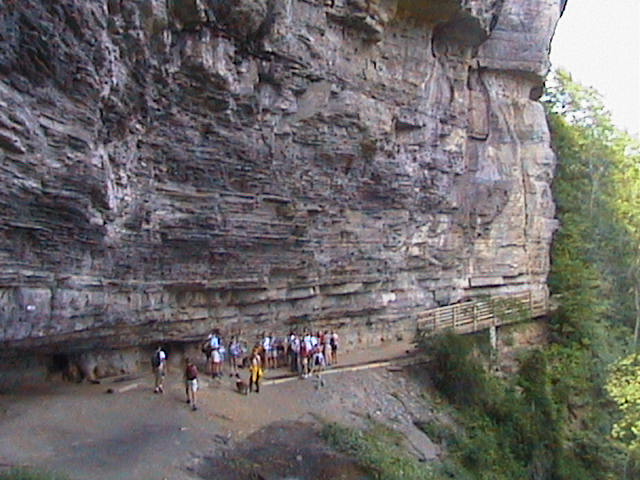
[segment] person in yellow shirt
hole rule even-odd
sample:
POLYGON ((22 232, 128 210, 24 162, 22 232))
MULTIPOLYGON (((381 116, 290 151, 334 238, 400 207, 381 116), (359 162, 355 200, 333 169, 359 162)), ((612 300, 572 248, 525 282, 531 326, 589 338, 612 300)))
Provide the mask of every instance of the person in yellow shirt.
POLYGON ((249 383, 249 392, 253 391, 253 384, 257 388, 255 389, 256 393, 259 393, 259 382, 263 375, 262 360, 256 349, 254 349, 251 356, 250 360, 249 369, 250 374, 249 383))

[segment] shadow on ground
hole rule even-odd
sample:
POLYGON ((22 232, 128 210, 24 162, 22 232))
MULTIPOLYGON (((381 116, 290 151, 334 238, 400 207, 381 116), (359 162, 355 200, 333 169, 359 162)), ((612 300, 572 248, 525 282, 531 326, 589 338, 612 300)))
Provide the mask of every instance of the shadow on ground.
POLYGON ((233 448, 223 452, 219 456, 203 458, 195 473, 201 478, 207 480, 235 480, 239 479, 258 480, 280 480, 284 479, 307 480, 331 479, 338 480, 366 480, 372 478, 371 473, 352 459, 337 452, 328 447, 320 435, 320 427, 316 424, 298 421, 274 423, 263 428, 249 436, 233 448))

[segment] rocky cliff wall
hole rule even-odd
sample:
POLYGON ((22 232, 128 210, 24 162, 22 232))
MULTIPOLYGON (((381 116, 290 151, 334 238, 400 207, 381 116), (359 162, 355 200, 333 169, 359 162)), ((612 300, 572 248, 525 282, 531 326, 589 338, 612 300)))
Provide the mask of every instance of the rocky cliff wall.
POLYGON ((163 340, 188 341, 199 338, 213 326, 250 331, 284 329, 296 324, 331 325, 355 337, 391 333, 409 328, 419 311, 479 294, 531 290, 545 296, 554 211, 550 188, 554 163, 543 111, 537 100, 548 65, 548 48, 562 1, 546 0, 5 0, 0 5, 0 339, 3 351, 30 348, 73 351, 96 347, 121 348, 163 340))

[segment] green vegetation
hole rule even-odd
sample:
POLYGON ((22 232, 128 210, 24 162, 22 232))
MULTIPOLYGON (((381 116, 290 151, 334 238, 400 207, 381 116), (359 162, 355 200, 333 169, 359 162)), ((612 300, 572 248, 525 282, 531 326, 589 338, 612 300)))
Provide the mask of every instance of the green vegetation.
POLYGON ((334 423, 327 424, 324 428, 322 434, 327 443, 337 450, 356 459, 371 472, 371 478, 378 480, 423 480, 436 479, 433 472, 425 465, 406 452, 402 445, 403 436, 379 423, 372 422, 371 427, 365 431, 347 427, 334 423))
POLYGON ((547 352, 554 401, 560 406, 567 429, 564 442, 575 451, 576 461, 597 474, 594 478, 638 478, 640 471, 636 470, 633 451, 612 439, 611 432, 615 410, 605 390, 609 368, 618 359, 631 352, 637 342, 640 308, 640 148, 637 140, 615 129, 598 93, 575 83, 567 72, 555 72, 547 97, 548 113, 554 147, 558 157, 558 166, 554 188, 561 228, 556 237, 552 255, 552 268, 550 283, 553 293, 562 295, 562 308, 552 319, 551 324, 554 342, 547 352))
MULTIPOLYGON (((558 473, 565 464, 557 412, 551 397, 546 360, 542 352, 533 351, 523 358, 518 374, 512 379, 502 380, 488 373, 483 366, 488 362, 474 346, 472 337, 464 337, 449 333, 425 340, 424 346, 432 358, 430 371, 435 387, 455 409, 454 416, 461 429, 457 432, 445 431, 439 437, 446 438, 450 456, 449 473, 453 464, 457 465, 456 478, 488 479, 499 480, 535 478, 592 478, 588 476, 562 476, 558 473)), ((426 433, 433 435, 433 427, 421 426, 426 433)))
POLYGON ((640 478, 640 357, 634 353, 640 336, 640 146, 637 140, 615 129, 598 93, 575 83, 567 72, 557 72, 551 77, 545 101, 558 166, 553 188, 560 228, 553 242, 550 287, 562 306, 550 319, 550 345, 522 356, 518 372, 510 379, 500 379, 487 372, 488 355, 470 339, 449 334, 424 341, 432 357, 431 376, 436 389, 452 407, 457 427, 453 429, 443 425, 421 425, 426 433, 446 444, 450 462, 442 468, 452 477, 476 479, 591 480, 640 478))
POLYGON ((5 472, 0 472, 0 480, 68 480, 66 476, 43 471, 21 468, 15 468, 5 472))
POLYGON ((607 385, 607 390, 618 406, 622 414, 614 426, 612 433, 613 437, 624 445, 628 453, 627 462, 625 466, 626 476, 631 471, 637 472, 640 454, 640 355, 634 353, 617 362, 611 369, 607 385))

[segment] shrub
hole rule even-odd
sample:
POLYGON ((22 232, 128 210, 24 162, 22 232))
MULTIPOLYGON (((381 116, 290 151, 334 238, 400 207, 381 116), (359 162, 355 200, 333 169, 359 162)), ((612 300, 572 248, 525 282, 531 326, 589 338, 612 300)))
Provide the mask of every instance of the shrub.
POLYGON ((480 360, 475 362, 471 360, 472 344, 471 338, 448 332, 443 334, 423 339, 422 344, 423 349, 429 354, 431 361, 430 375, 435 387, 452 403, 459 406, 480 406, 488 396, 490 384, 480 360))

